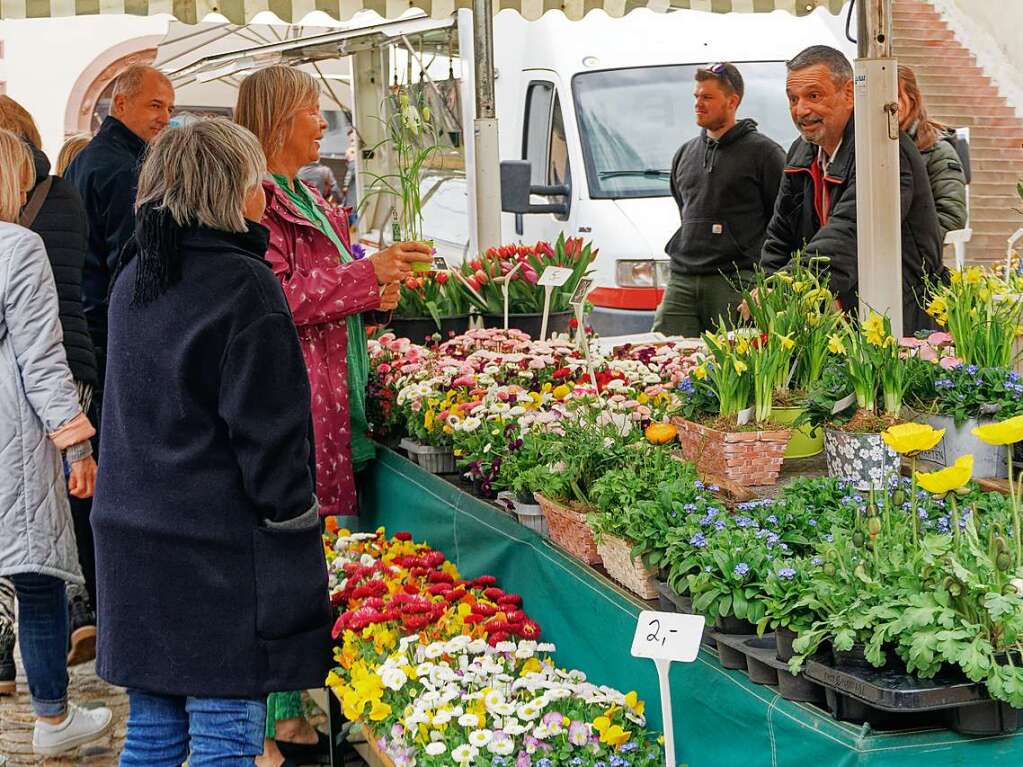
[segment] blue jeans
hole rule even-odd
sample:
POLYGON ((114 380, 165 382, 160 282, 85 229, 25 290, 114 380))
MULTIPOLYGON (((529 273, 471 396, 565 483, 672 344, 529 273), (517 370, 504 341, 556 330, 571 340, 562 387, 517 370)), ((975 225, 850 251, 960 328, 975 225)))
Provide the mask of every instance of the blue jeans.
POLYGON ((120 761, 120 767, 179 767, 187 760, 191 767, 250 767, 263 751, 266 710, 265 699, 253 700, 164 696, 131 689, 128 691, 130 707, 127 734, 120 761))
POLYGON ((33 572, 8 576, 15 588, 19 612, 19 644, 31 695, 34 713, 38 716, 60 716, 66 711, 68 682, 66 662, 68 649, 68 615, 64 580, 33 572))

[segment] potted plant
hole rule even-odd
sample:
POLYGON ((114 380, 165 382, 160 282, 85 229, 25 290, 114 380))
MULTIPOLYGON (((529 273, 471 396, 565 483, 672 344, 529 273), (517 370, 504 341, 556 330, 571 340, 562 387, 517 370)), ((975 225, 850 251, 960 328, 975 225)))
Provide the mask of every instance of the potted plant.
POLYGON ((922 365, 922 374, 917 376, 910 394, 910 402, 915 418, 945 431, 944 439, 932 450, 920 456, 943 467, 953 465, 957 459, 965 455, 973 455, 975 463, 974 475, 981 478, 1003 478, 1008 476, 1006 447, 986 444, 971 433, 975 428, 1023 414, 1023 378, 1015 371, 1003 368, 984 368, 960 363, 949 369, 934 365, 922 365))
POLYGON ((825 427, 825 454, 830 475, 848 480, 861 490, 881 487, 899 468, 898 455, 882 439, 881 432, 901 420, 903 400, 910 383, 911 368, 903 358, 900 347, 891 332, 890 319, 871 311, 863 322, 843 318, 839 329, 829 340, 829 348, 838 358, 814 389, 808 402, 805 420, 825 427))
POLYGON ((695 464, 700 472, 744 486, 772 485, 776 484, 792 429, 771 425, 770 417, 776 383, 793 358, 794 341, 789 336, 746 329, 739 329, 728 333, 706 333, 703 338, 709 351, 708 358, 694 369, 681 389, 684 395, 683 416, 675 418, 683 456, 695 464))
POLYGON ((408 338, 418 343, 428 343, 438 338, 443 340, 467 332, 469 325, 468 302, 448 272, 441 271, 411 274, 401 285, 399 301, 387 326, 398 336, 408 338))
MULTIPOLYGON (((840 320, 834 297, 828 287, 828 278, 822 267, 828 260, 823 258, 806 259, 797 251, 787 269, 768 276, 758 270, 752 290, 742 292, 754 325, 762 332, 792 339, 795 351, 790 366, 777 370, 770 421, 783 426, 793 426, 803 412, 807 391, 820 379, 829 356, 829 340, 840 320)), ((794 427, 784 458, 801 458, 816 455, 823 451, 824 431, 804 422, 794 427)))
POLYGON ((603 565, 612 578, 643 599, 655 599, 658 593, 654 586, 665 543, 674 521, 669 517, 651 512, 663 507, 651 503, 661 491, 671 493, 675 486, 691 487, 697 478, 693 467, 676 459, 666 445, 668 441, 661 432, 674 434, 675 430, 671 424, 653 423, 645 431, 647 442, 635 443, 636 449, 626 464, 609 470, 594 483, 591 490, 595 511, 588 519, 603 565))
POLYGON ((537 282, 547 267, 567 268, 573 271, 568 281, 552 290, 549 308, 548 332, 568 333, 572 317, 569 302, 579 282, 589 271, 598 251, 581 238, 568 238, 562 233, 554 244, 540 242, 532 246, 519 244, 490 249, 478 257, 463 263, 459 276, 459 282, 469 303, 483 316, 484 327, 499 328, 504 327, 504 293, 501 285, 495 281, 508 275, 508 298, 509 326, 523 331, 539 340, 546 290, 537 282))

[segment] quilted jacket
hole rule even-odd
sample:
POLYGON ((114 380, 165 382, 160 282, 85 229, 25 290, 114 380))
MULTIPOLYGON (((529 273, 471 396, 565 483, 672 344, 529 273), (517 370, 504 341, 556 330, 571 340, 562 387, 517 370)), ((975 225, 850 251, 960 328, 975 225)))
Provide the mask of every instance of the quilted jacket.
POLYGON ((40 573, 83 584, 59 450, 92 437, 95 431, 81 410, 63 346, 56 287, 41 237, 17 225, 0 222, 0 576, 27 573, 40 573))
MULTIPOLYGON (((340 263, 337 249, 326 235, 303 217, 283 192, 271 181, 263 181, 268 203, 262 224, 270 230, 270 242, 266 258, 282 285, 298 330, 311 386, 313 424, 316 448, 316 491, 322 516, 357 514, 354 470, 351 454, 351 436, 347 375, 347 315, 379 309, 381 296, 372 263, 367 260, 340 263)), ((323 208, 346 248, 351 248, 347 220, 343 212, 326 205, 316 190, 310 187, 319 205, 323 208)))

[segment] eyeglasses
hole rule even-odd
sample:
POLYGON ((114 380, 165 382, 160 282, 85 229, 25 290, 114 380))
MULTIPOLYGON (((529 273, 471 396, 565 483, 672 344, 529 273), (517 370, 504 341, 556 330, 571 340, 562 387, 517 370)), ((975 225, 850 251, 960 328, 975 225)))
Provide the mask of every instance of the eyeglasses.
POLYGON ((699 71, 706 72, 719 79, 726 81, 732 90, 738 90, 738 86, 725 63, 713 63, 706 66, 699 69, 699 71))

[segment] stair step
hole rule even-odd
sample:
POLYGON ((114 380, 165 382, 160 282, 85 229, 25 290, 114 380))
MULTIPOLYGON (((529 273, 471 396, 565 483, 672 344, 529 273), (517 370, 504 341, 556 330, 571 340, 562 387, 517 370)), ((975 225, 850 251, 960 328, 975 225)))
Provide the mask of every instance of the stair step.
POLYGON ((1023 162, 1023 149, 1019 148, 1013 149, 985 147, 978 147, 971 140, 970 145, 971 162, 975 165, 979 161, 991 162, 1008 160, 1011 161, 1019 161, 1023 162))
POLYGON ((962 48, 957 44, 942 45, 902 44, 897 40, 893 47, 895 58, 900 59, 912 60, 922 64, 939 63, 946 65, 968 64, 972 66, 975 62, 974 55, 967 49, 962 48))
POLYGON ((933 119, 954 128, 969 127, 972 134, 981 132, 988 134, 999 131, 1004 131, 1014 134, 1020 134, 1023 138, 1023 125, 1018 117, 1006 115, 994 117, 982 114, 976 115, 950 114, 945 113, 940 110, 931 110, 930 114, 933 119))
POLYGON ((903 47, 913 45, 938 45, 942 43, 957 44, 953 32, 947 29, 936 28, 904 29, 897 26, 892 29, 896 47, 903 47))
POLYGON ((997 89, 993 85, 990 78, 980 73, 979 67, 976 74, 964 75, 961 70, 957 70, 953 73, 945 73, 930 66, 918 68, 913 68, 919 83, 925 94, 929 94, 933 91, 941 91, 953 94, 962 92, 966 86, 971 92, 975 92, 978 87, 990 88, 992 93, 997 93, 997 89))
POLYGON ((987 181, 982 177, 976 177, 969 186, 971 206, 984 209, 994 209, 1012 206, 1018 204, 1022 204, 1015 192, 1015 180, 1011 183, 998 183, 987 181))
POLYGON ((957 93, 949 91, 936 91, 924 88, 923 92, 928 104, 953 105, 971 105, 1008 108, 1007 100, 992 89, 990 93, 978 93, 972 89, 968 91, 957 93))
POLYGON ((994 160, 971 158, 971 167, 975 175, 992 171, 1023 171, 1023 159, 994 159, 994 160))
POLYGON ((1020 149, 1023 145, 1023 137, 999 136, 990 135, 984 136, 971 129, 971 134, 970 141, 971 149, 976 148, 1010 149, 1015 150, 1020 149))

